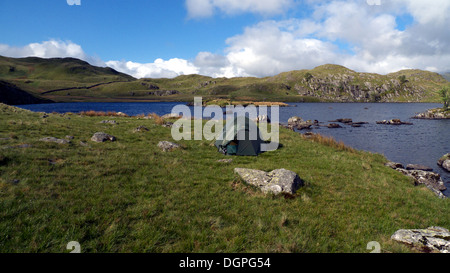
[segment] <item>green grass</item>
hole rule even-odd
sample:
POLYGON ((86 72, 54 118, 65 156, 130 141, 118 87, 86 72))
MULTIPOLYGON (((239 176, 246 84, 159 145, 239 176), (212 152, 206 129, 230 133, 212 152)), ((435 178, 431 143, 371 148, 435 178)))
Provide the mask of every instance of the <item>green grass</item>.
POLYGON ((130 117, 90 117, 71 114, 51 114, 44 120, 40 114, 1 105, 0 110, 0 252, 68 252, 65 247, 69 241, 79 241, 83 252, 352 252, 370 252, 365 248, 369 241, 379 241, 384 252, 410 252, 409 248, 391 241, 390 237, 397 229, 436 226, 450 227, 450 201, 438 199, 426 187, 414 187, 410 180, 384 165, 386 159, 379 155, 326 145, 305 139, 293 132, 281 129, 280 142, 284 145, 279 150, 262 154, 257 157, 234 157, 231 164, 217 163, 224 157, 211 146, 211 141, 179 141, 183 149, 164 153, 156 147, 160 140, 171 140, 171 130, 158 125, 152 121, 130 117), (281 196, 266 196, 239 180, 232 171, 235 167, 260 169, 266 171, 283 168, 297 172, 307 185, 298 191, 294 199, 286 199, 281 196), (88 139, 98 130, 117 136, 117 142, 93 143, 88 139), (63 139, 67 134, 75 137, 68 146, 37 141, 42 137, 53 136, 63 139), (140 125, 146 126, 150 132, 132 133, 140 125), (98 123, 106 119, 116 119, 117 125, 98 123), (32 148, 4 148, 29 143, 32 148), (89 147, 80 146, 79 141, 88 141, 89 147))

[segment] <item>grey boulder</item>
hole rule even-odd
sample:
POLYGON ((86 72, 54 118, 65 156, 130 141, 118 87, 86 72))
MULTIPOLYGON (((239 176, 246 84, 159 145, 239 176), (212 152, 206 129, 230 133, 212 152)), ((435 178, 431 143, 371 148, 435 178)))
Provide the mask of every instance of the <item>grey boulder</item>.
POLYGON ((450 233, 447 229, 440 227, 430 227, 427 229, 414 229, 408 230, 404 229, 396 231, 391 237, 391 239, 400 242, 422 249, 425 248, 432 251, 437 251, 443 253, 450 253, 450 233))
POLYGON ((116 140, 116 137, 113 136, 105 133, 103 132, 97 132, 91 137, 91 141, 96 142, 114 141, 116 140))
POLYGON ((267 193, 272 193, 276 195, 282 193, 294 194, 304 183, 296 173, 285 169, 280 169, 274 170, 268 173, 260 170, 247 169, 243 168, 235 168, 234 171, 237 174, 247 183, 260 188, 262 192, 267 193))
POLYGON ((450 172, 450 153, 445 155, 440 159, 439 158, 438 165, 440 166, 446 170, 450 172))
POLYGON ((112 125, 119 124, 114 120, 104 120, 99 123, 106 124, 114 124, 112 125))
POLYGON ((160 141, 157 146, 165 152, 168 151, 172 151, 172 150, 180 148, 180 145, 171 142, 165 141, 160 141))

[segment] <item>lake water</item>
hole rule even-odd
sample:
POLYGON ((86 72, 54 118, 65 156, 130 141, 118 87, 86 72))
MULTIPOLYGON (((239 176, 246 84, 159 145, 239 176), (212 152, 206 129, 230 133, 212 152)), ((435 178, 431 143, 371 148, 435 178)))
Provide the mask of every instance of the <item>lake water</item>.
MULTIPOLYGON (((280 123, 286 123, 291 116, 298 116, 306 120, 317 120, 325 125, 330 121, 342 118, 351 118, 355 122, 370 122, 357 129, 346 125, 339 129, 322 128, 310 130, 327 136, 331 136, 337 140, 357 149, 383 154, 390 160, 404 164, 419 164, 431 167, 442 176, 448 189, 444 194, 450 196, 450 174, 437 165, 437 160, 443 155, 450 152, 450 120, 419 120, 411 119, 415 114, 433 108, 441 107, 441 104, 419 103, 305 103, 293 103, 292 107, 280 108, 280 123), (400 126, 378 125, 376 121, 395 119, 415 123, 411 126, 406 125, 400 126)), ((174 106, 180 104, 175 102, 134 102, 132 103, 65 103, 22 105, 18 106, 32 111, 45 112, 56 112, 60 113, 71 112, 75 113, 88 110, 121 112, 132 115, 155 113, 159 115, 170 113, 174 106)))

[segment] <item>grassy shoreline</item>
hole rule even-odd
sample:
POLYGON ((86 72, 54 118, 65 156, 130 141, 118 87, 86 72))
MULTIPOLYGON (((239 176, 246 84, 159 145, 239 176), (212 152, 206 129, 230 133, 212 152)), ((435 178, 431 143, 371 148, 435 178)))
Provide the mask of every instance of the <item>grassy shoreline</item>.
POLYGON ((223 164, 216 161, 225 158, 207 141, 179 141, 183 149, 164 153, 156 147, 160 140, 172 141, 170 128, 164 128, 153 121, 135 117, 91 117, 73 114, 50 114, 45 118, 40 114, 0 104, 0 223, 0 252, 67 252, 66 246, 69 241, 79 241, 83 252, 193 252, 198 253, 209 252, 296 252, 369 252, 366 248, 368 241, 379 241, 383 252, 412 252, 410 248, 391 241, 390 236, 399 229, 424 228, 431 226, 450 227, 450 201, 436 198, 426 187, 415 187, 410 179, 383 165, 387 161, 383 156, 309 140, 294 132, 280 128, 280 142, 284 145, 279 150, 265 153, 257 157, 233 157, 232 164, 223 164), (251 168, 269 171, 283 167, 296 172, 307 183, 292 200, 279 196, 266 196, 239 180, 233 172, 235 167, 251 168), (89 138, 99 130, 117 136, 116 142, 92 143, 89 138), (70 144, 44 143, 38 139, 51 136, 64 139, 68 135, 75 137, 70 144), (142 125, 150 131, 134 133, 134 129, 142 125), (104 119, 114 119, 118 124, 100 124, 104 119), (81 145, 80 141, 86 142, 88 146, 81 145))

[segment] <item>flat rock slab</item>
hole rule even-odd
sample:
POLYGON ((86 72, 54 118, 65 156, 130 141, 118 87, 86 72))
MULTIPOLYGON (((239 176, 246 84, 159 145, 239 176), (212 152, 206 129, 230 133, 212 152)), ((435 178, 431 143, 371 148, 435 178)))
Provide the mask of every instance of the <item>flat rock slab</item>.
POLYGON ((158 143, 158 147, 164 151, 164 152, 171 151, 175 149, 177 149, 181 147, 180 145, 170 142, 166 141, 161 141, 158 143))
POLYGON ((431 227, 427 229, 415 229, 407 230, 405 229, 399 230, 392 235, 391 238, 392 239, 399 242, 405 243, 412 246, 420 248, 426 248, 432 251, 438 251, 442 253, 450 253, 450 233, 447 229, 439 227, 431 227))
POLYGON ((118 124, 115 120, 114 120, 104 120, 99 123, 106 124, 115 124, 113 125, 118 124))
POLYGON ((116 140, 116 137, 113 136, 105 133, 103 132, 97 132, 91 137, 91 141, 96 142, 114 141, 116 140))
POLYGON ((263 171, 259 170, 240 168, 235 168, 234 171, 237 174, 247 183, 257 187, 261 189, 265 193, 269 193, 278 194, 283 193, 294 194, 304 183, 296 173, 285 169, 280 169, 274 170, 268 173, 263 171))
POLYGON ((64 139, 60 139, 53 137, 44 137, 46 138, 42 138, 38 141, 48 142, 52 142, 60 144, 68 144, 71 142, 68 140, 64 139))
POLYGON ((220 159, 222 160, 218 160, 217 162, 222 163, 228 163, 226 164, 232 163, 233 160, 231 159, 220 159))

